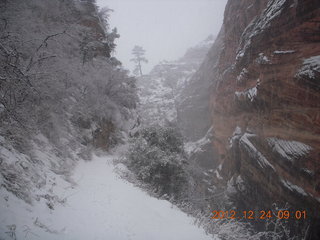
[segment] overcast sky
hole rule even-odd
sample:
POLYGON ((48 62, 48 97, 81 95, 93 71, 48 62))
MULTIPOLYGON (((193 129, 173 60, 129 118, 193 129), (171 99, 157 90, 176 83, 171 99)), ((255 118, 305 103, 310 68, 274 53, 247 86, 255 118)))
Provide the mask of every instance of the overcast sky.
POLYGON ((223 13, 227 0, 97 0, 97 4, 101 7, 107 6, 115 11, 111 15, 110 24, 112 28, 117 27, 121 37, 116 41, 117 46, 115 55, 123 64, 126 69, 133 70, 133 65, 130 59, 132 58, 131 51, 134 45, 141 45, 146 51, 146 57, 150 62, 143 66, 144 73, 148 73, 154 65, 163 60, 174 60, 180 58, 188 48, 193 46, 205 39, 211 34, 216 35, 220 29, 223 19, 223 13))

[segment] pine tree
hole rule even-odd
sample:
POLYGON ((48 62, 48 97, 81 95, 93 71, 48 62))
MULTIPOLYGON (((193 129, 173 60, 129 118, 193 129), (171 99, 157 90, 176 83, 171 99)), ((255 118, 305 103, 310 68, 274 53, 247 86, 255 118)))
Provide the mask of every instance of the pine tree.
POLYGON ((135 45, 132 51, 132 53, 134 57, 129 61, 133 61, 135 64, 135 68, 133 72, 134 74, 142 76, 143 75, 142 70, 141 64, 142 62, 147 63, 148 61, 144 56, 146 51, 140 46, 135 45))

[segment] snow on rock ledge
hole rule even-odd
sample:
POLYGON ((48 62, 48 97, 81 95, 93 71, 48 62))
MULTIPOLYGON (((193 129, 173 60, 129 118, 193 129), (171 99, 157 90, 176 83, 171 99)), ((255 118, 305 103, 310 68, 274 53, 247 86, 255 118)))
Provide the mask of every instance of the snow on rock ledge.
POLYGON ((297 192, 297 193, 302 195, 304 196, 308 196, 308 195, 302 188, 298 186, 293 184, 287 180, 281 179, 282 184, 288 189, 293 192, 297 192))
POLYGON ((272 149, 272 151, 277 153, 282 157, 292 162, 299 158, 304 156, 309 153, 312 149, 311 147, 303 143, 296 141, 289 141, 276 138, 268 138, 267 141, 269 145, 272 149))
POLYGON ((253 102, 257 96, 258 92, 257 86, 254 87, 242 92, 237 91, 235 92, 235 96, 236 100, 241 101, 243 101, 250 100, 248 101, 253 102))
POLYGON ((272 171, 276 171, 272 164, 259 152, 250 140, 250 138, 257 136, 255 134, 245 133, 240 139, 240 145, 245 149, 249 156, 256 160, 261 168, 263 169, 268 168, 274 170, 272 171))
POLYGON ((297 52, 294 50, 277 50, 272 53, 276 54, 291 54, 297 52))
POLYGON ((303 67, 297 72, 296 77, 300 78, 304 78, 307 77, 311 79, 315 79, 318 73, 319 75, 320 73, 320 54, 319 56, 315 56, 305 59, 303 63, 303 67))
POLYGON ((238 53, 236 59, 239 60, 245 55, 247 50, 250 46, 252 38, 253 38, 262 32, 270 26, 271 22, 275 19, 280 15, 287 0, 276 0, 272 1, 270 0, 268 3, 267 7, 260 18, 255 18, 247 27, 243 32, 241 45, 243 46, 242 49, 238 50, 238 53))

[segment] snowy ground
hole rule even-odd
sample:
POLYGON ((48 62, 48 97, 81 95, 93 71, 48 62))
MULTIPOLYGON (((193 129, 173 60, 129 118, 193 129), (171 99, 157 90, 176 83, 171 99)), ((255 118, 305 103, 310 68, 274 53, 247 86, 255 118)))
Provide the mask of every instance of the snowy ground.
POLYGON ((80 162, 72 177, 77 184, 76 186, 64 181, 57 182, 53 191, 61 197, 66 199, 65 203, 55 205, 54 210, 49 209, 47 205, 41 200, 32 206, 26 204, 10 193, 1 188, 0 203, 0 239, 9 239, 74 240, 153 240, 208 240, 214 238, 205 234, 204 230, 192 224, 194 220, 166 201, 153 198, 119 177, 115 172, 112 162, 113 156, 105 156, 103 157, 95 157, 91 162, 80 162))

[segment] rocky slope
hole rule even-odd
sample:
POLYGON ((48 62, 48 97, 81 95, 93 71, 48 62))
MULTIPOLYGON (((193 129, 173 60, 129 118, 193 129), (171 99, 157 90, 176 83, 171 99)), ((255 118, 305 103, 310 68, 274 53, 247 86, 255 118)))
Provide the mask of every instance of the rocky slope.
MULTIPOLYGON (((213 161, 217 161, 217 174, 213 174, 212 179, 217 186, 232 188, 237 191, 229 191, 229 198, 235 201, 239 208, 252 210, 271 209, 274 204, 280 207, 290 206, 292 210, 307 210, 311 226, 308 233, 310 237, 318 234, 316 228, 320 206, 319 164, 320 148, 320 43, 320 2, 316 0, 229 0, 226 7, 223 26, 215 45, 210 51, 213 57, 208 56, 197 74, 203 82, 211 81, 213 85, 210 95, 211 118, 213 129, 213 148, 217 155, 213 161)), ((308 223, 295 221, 295 224, 303 225, 308 223)))

